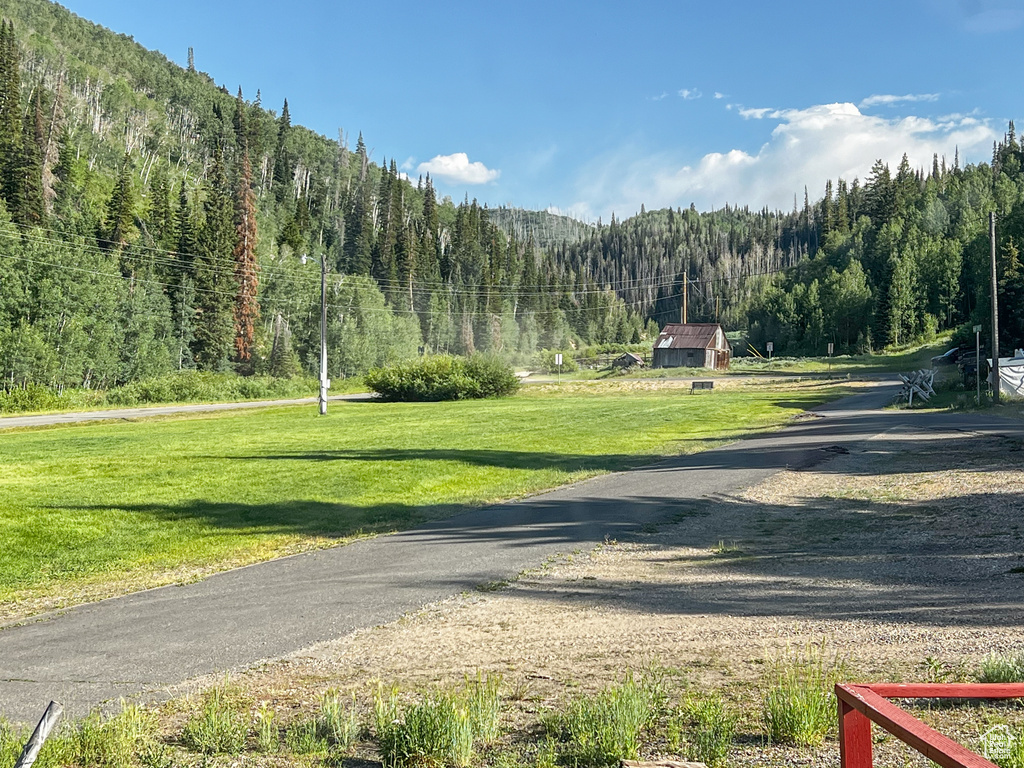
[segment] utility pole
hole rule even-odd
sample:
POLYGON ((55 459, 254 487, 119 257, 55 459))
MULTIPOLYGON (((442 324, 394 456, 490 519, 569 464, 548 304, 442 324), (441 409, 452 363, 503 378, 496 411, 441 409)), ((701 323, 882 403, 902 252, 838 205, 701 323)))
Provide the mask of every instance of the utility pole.
POLYGON ((993 404, 998 404, 1000 398, 999 359, 999 342, 997 282, 995 213, 994 211, 990 213, 990 240, 991 292, 992 328, 992 366, 991 371, 993 386, 993 404))
POLYGON ((681 320, 683 325, 687 324, 687 299, 688 275, 684 276, 682 299, 682 315, 681 320))

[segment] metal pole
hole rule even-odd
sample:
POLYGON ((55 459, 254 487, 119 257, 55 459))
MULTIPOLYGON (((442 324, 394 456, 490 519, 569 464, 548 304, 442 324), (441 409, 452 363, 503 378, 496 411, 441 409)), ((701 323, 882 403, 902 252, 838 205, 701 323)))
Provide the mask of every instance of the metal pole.
POLYGON ((325 415, 327 410, 327 348, 326 343, 327 321, 326 292, 326 278, 327 270, 325 257, 321 255, 321 338, 320 361, 320 382, 319 411, 320 415, 325 415))
POLYGON ((52 729, 62 714, 62 706, 55 701, 51 701, 15 764, 15 768, 30 768, 35 761, 43 745, 52 729))
POLYGON ((990 212, 991 294, 992 322, 992 365, 991 372, 993 384, 993 404, 999 404, 1000 385, 999 370, 999 341, 997 286, 996 244, 995 223, 995 212, 990 212))

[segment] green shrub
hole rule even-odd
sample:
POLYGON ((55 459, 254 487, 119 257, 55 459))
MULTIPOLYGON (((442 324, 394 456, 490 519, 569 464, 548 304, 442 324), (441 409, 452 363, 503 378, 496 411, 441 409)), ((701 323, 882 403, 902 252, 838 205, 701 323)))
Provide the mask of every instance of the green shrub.
POLYGON ((668 728, 669 748, 678 753, 685 746, 688 758, 714 767, 723 764, 731 748, 738 721, 737 715, 728 712, 721 697, 716 693, 707 697, 688 699, 669 721, 668 728))
POLYGON ((319 735, 317 722, 312 719, 302 719, 294 722, 287 728, 285 738, 286 748, 293 754, 299 755, 316 754, 325 754, 328 750, 328 742, 319 735))
POLYGON ((980 683, 1013 683, 1024 682, 1024 654, 1013 656, 1000 656, 994 653, 985 657, 981 662, 976 676, 980 683))
POLYGON ((572 373, 578 371, 579 367, 572 350, 567 351, 553 350, 549 350, 545 349, 538 353, 536 365, 540 371, 551 374, 558 373, 572 373), (562 364, 560 369, 556 362, 556 354, 562 354, 562 364))
POLYGON ((214 688, 205 695, 202 708, 186 721, 182 734, 182 742, 193 751, 205 754, 239 754, 244 748, 247 735, 247 718, 231 700, 223 688, 214 688))
POLYGON ((763 701, 762 718, 770 742, 808 746, 819 745, 836 722, 835 710, 834 687, 843 666, 836 662, 827 663, 822 647, 813 646, 804 653, 774 661, 766 677, 766 688, 763 701))
POLYGON ((631 674, 621 685, 610 687, 595 695, 586 696, 573 700, 563 713, 554 715, 546 724, 546 728, 558 742, 559 761, 574 766, 608 766, 616 764, 622 759, 639 759, 642 733, 653 725, 659 715, 663 701, 660 691, 654 686, 636 682, 631 674))
POLYGON ((467 359, 444 355, 437 355, 369 371, 364 379, 367 386, 387 401, 438 401, 494 397, 512 394, 519 388, 519 381, 508 364, 495 357, 486 355, 474 355, 467 359))
POLYGON ((275 378, 268 376, 243 377, 235 374, 193 371, 180 371, 166 376, 135 381, 109 391, 105 398, 109 404, 127 406, 161 403, 231 401, 299 397, 315 394, 317 384, 314 380, 301 378, 275 378))
POLYGON ((499 735, 500 677, 479 675, 474 679, 467 679, 463 688, 455 691, 433 692, 420 702, 407 706, 400 705, 397 688, 379 686, 374 698, 375 733, 381 758, 386 768, 439 768, 444 765, 462 768, 471 764, 477 743, 496 741, 499 735))
POLYGON ((0 413, 18 413, 36 411, 56 410, 62 406, 66 399, 46 387, 34 384, 30 384, 23 388, 0 389, 0 413))

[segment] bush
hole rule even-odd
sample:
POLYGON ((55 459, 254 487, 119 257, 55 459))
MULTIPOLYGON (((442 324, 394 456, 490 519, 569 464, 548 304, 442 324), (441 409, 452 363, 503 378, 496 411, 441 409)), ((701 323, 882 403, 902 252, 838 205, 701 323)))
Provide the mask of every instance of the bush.
POLYGON ((713 768, 724 763, 732 746, 738 719, 736 715, 728 712, 720 696, 717 693, 702 699, 688 699, 669 722, 669 747, 676 751, 685 746, 688 758, 705 763, 713 768))
POLYGON ((821 647, 811 647, 806 652, 784 660, 775 660, 767 676, 767 689, 764 695, 762 717, 770 742, 808 746, 819 745, 835 723, 835 704, 833 690, 842 668, 838 663, 827 663, 821 647))
POLYGON ((309 396, 316 392, 317 383, 311 379, 280 379, 267 376, 242 377, 235 374, 191 371, 182 371, 160 377, 132 382, 108 392, 106 399, 109 404, 126 406, 159 403, 232 401, 309 396))
POLYGON ((0 390, 0 413, 13 413, 52 410, 59 409, 65 400, 48 388, 34 384, 30 384, 23 388, 15 388, 8 390, 0 390))
POLYGON ((540 371, 551 374, 556 373, 572 373, 578 371, 579 366, 574 356, 574 352, 570 351, 549 350, 545 349, 538 353, 537 360, 537 366, 540 371), (563 358, 561 368, 556 363, 556 355, 561 353, 563 358))
POLYGON ((386 768, 440 768, 444 766, 463 768, 471 764, 476 744, 496 741, 499 734, 500 677, 479 675, 474 679, 468 679, 461 690, 433 693, 420 702, 409 706, 399 704, 397 688, 378 687, 374 700, 374 720, 379 753, 386 768))
POLYGON ((1024 682, 1024 654, 1016 656, 1000 656, 994 653, 985 657, 981 662, 977 677, 978 681, 982 683, 1015 683, 1024 682))
POLYGON ((659 690, 654 686, 638 683, 630 674, 621 685, 611 687, 597 694, 573 700, 563 714, 553 716, 546 725, 547 731, 556 738, 560 763, 577 766, 612 766, 624 759, 639 759, 641 734, 657 721, 663 701, 659 690))
POLYGON ((474 355, 467 359, 444 355, 425 357, 414 361, 369 371, 365 378, 367 386, 386 400, 411 402, 422 401, 438 401, 495 397, 509 395, 518 390, 520 383, 509 365, 498 358, 487 355, 474 355))
POLYGON ((185 724, 182 734, 182 742, 193 751, 205 754, 238 754, 244 749, 248 729, 245 715, 232 703, 224 690, 220 688, 214 688, 205 695, 202 709, 191 716, 185 724))

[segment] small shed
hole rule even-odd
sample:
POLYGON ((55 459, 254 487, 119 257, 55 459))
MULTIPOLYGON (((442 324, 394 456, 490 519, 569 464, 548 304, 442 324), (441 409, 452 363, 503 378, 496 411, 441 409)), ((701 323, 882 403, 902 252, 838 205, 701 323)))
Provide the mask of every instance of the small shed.
POLYGON ((611 367, 615 369, 626 369, 634 367, 641 367, 645 364, 642 358, 634 353, 627 352, 614 359, 611 363, 611 367))
POLYGON ((653 345, 652 368, 687 367, 697 367, 715 370, 728 370, 731 357, 731 347, 720 324, 714 323, 690 323, 686 324, 667 324, 653 345))

